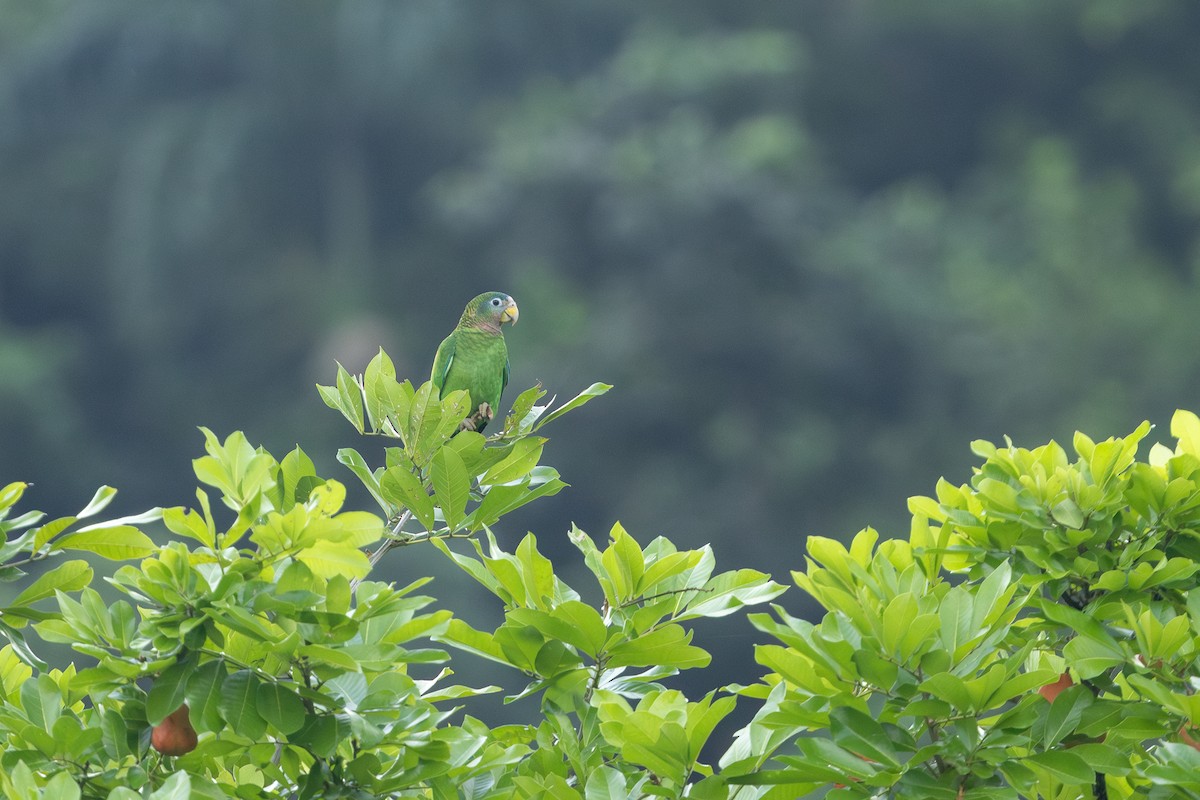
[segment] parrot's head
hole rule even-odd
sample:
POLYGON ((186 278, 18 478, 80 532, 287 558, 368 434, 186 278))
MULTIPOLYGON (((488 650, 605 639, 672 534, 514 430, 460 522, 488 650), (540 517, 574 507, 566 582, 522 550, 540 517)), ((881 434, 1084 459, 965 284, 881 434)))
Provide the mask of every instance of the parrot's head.
POLYGON ((503 292, 489 292, 480 295, 471 300, 464 311, 460 324, 470 325, 493 330, 498 332, 504 323, 517 323, 519 315, 518 308, 513 298, 503 292))

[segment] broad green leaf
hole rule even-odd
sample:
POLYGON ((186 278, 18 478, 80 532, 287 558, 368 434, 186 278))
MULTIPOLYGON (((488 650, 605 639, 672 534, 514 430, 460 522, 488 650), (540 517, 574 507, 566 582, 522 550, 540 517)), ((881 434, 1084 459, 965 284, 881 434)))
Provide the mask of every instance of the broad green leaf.
POLYGON ((63 771, 56 774, 46 783, 44 797, 56 800, 79 800, 81 795, 79 785, 68 771, 63 771))
POLYGON ((432 460, 430 472, 435 497, 451 532, 456 531, 461 525, 469 495, 471 483, 461 458, 451 447, 441 447, 435 454, 432 460))
MULTIPOLYGON (((0 620, 0 635, 8 639, 9 643, 6 647, 21 661, 26 665, 41 672, 46 672, 50 668, 46 662, 36 655, 26 642, 19 630, 0 620)), ((40 634, 43 625, 52 624, 58 620, 51 620, 38 626, 40 634)), ((3 610, 5 614, 12 615, 12 607, 3 610)))
POLYGON ((554 597, 556 584, 552 563, 538 551, 536 539, 530 532, 522 540, 516 550, 516 563, 520 565, 520 570, 525 590, 526 602, 532 607, 545 608, 554 597))
MULTIPOLYGON (((4 512, 19 501, 29 484, 22 482, 13 482, 4 486, 0 491, 0 512, 4 512)), ((0 513, 0 519, 4 518, 5 514, 0 513)))
POLYGON ((347 653, 334 648, 316 644, 304 644, 297 648, 296 655, 314 662, 325 664, 349 671, 361 671, 361 664, 347 653))
POLYGON ((110 560, 127 560, 145 558, 157 552, 157 547, 151 539, 133 526, 118 526, 70 533, 58 538, 53 544, 54 549, 79 550, 90 552, 110 560))
POLYGON ((1190 411, 1180 409, 1175 411, 1171 421, 1170 429, 1171 435, 1178 439, 1180 451, 1200 458, 1200 417, 1190 411))
POLYGON ((712 659, 708 652, 689 644, 692 634, 679 625, 668 624, 650 632, 616 645, 610 649, 609 667, 628 666, 665 666, 683 669, 707 666, 712 659))
POLYGON ((208 522, 198 512, 180 507, 164 508, 163 515, 163 521, 168 530, 178 535, 193 538, 206 547, 211 548, 215 547, 215 530, 209 527, 208 522))
POLYGON ((374 513, 359 511, 348 511, 338 514, 332 521, 336 527, 329 534, 329 540, 357 548, 365 547, 376 542, 383 536, 384 530, 383 521, 374 513))
POLYGON ((166 779, 159 788, 149 794, 148 800, 189 800, 192 796, 192 791, 190 775, 185 770, 179 770, 166 779))
POLYGON ((899 757, 881 724, 866 714, 848 706, 842 706, 830 712, 830 728, 833 741, 846 750, 859 756, 894 768, 900 765, 899 757))
POLYGON ((394 409, 394 399, 399 388, 391 389, 392 385, 397 384, 395 367, 389 356, 381 348, 368 364, 363 375, 363 392, 367 417, 372 431, 380 431, 388 414, 394 409))
POLYGON ((151 725, 157 725, 177 709, 185 701, 187 684, 196 667, 196 660, 194 656, 176 662, 161 673, 147 694, 146 703, 146 716, 151 725))
MULTIPOLYGON (((387 508, 388 504, 384 497, 380 481, 366 463, 362 456, 355 450, 351 448, 342 448, 337 451, 336 457, 339 462, 349 468, 381 507, 387 508)), ((407 505, 398 502, 393 505, 407 505)))
POLYGON ((1046 749, 1052 748, 1075 731, 1086 708, 1094 702, 1094 695, 1085 687, 1077 685, 1064 690, 1054 699, 1042 720, 1035 730, 1040 729, 1042 743, 1046 749))
POLYGON ((546 439, 542 437, 528 437, 515 443, 512 449, 504 459, 490 468, 480 479, 479 483, 487 485, 505 484, 525 478, 538 463, 542 454, 546 439))
POLYGON ((1069 785, 1090 785, 1094 778, 1094 771, 1082 757, 1068 750, 1056 750, 1033 754, 1022 759, 1022 763, 1044 770, 1057 780, 1069 785))
POLYGON ((689 745, 688 752, 691 757, 698 757, 716 726, 736 708, 736 698, 730 695, 713 701, 713 691, 699 702, 689 704, 687 722, 685 727, 689 745))
POLYGON ((278 683, 272 682, 265 682, 260 685, 256 700, 256 707, 260 716, 282 733, 286 735, 300 729, 305 720, 305 706, 300 696, 290 689, 278 683))
POLYGON ((435 448, 440 447, 441 441, 434 441, 441 419, 441 404, 431 382, 427 381, 416 389, 409 410, 409 416, 406 429, 407 433, 404 440, 409 457, 420 467, 425 465, 435 448))
POLYGON ((29 720, 44 731, 49 732, 61 714, 63 704, 61 691, 51 676, 44 673, 25 682, 20 689, 21 706, 29 720))
POLYGON ((101 486, 87 505, 77 516, 81 519, 97 514, 109 505, 116 494, 117 490, 109 486, 101 486))
POLYGON ((584 652, 593 657, 597 655, 607 640, 608 632, 600 613, 593 608, 577 600, 569 600, 558 605, 551 611, 551 615, 569 624, 576 633, 576 644, 584 652))
POLYGON ((976 637, 980 632, 973 624, 974 605, 971 595, 962 586, 950 590, 942 600, 939 610, 942 643, 955 663, 968 653, 968 643, 976 637))
POLYGON ((932 675, 920 684, 918 688, 940 699, 961 710, 972 710, 972 698, 963 680, 955 675, 945 672, 932 675))
POLYGON ((522 392, 513 402, 508 416, 505 421, 504 429, 506 433, 510 434, 529 429, 540 415, 540 410, 535 409, 535 403, 546 394, 540 383, 522 392))
POLYGON ((259 739, 265 734, 267 724, 257 709, 257 696, 262 686, 261 680, 250 670, 242 669, 228 676, 224 682, 223 693, 218 703, 221 714, 234 732, 253 740, 259 739))
POLYGON ((630 796, 624 776, 614 768, 607 766, 600 766, 592 771, 588 776, 584 793, 584 800, 627 800, 630 796))
POLYGON ((64 562, 40 576, 12 601, 13 606, 29 605, 51 596, 57 591, 69 593, 81 589, 90 584, 93 572, 86 561, 75 560, 64 562))
POLYGON ((193 671, 187 681, 185 698, 189 706, 191 720, 197 729, 203 731, 219 731, 223 724, 219 704, 225 690, 224 685, 227 671, 223 660, 212 660, 201 665, 193 671))
POLYGON ((461 619, 455 618, 450 620, 447 629, 442 633, 433 637, 436 641, 452 645, 475 654, 506 665, 513 665, 508 657, 492 635, 476 630, 461 619))
POLYGON ((397 506, 401 506, 409 509, 426 530, 432 530, 435 525, 434 501, 416 475, 401 465, 387 468, 380 482, 381 492, 385 500, 397 506))
POLYGON ((42 525, 36 530, 32 550, 35 552, 39 551, 43 546, 76 522, 78 517, 70 516, 50 521, 42 525))
POLYGON ((623 603, 635 595, 645 569, 644 556, 639 546, 620 524, 615 523, 610 533, 611 543, 602 554, 601 559, 608 576, 616 591, 618 599, 623 603))
POLYGON ((773 582, 767 574, 750 569, 742 569, 717 575, 707 582, 701 591, 687 597, 686 612, 679 616, 680 620, 702 617, 712 618, 726 616, 747 606, 767 602, 785 592, 787 587, 773 582))
POLYGON ((1078 673, 1081 680, 1087 680, 1099 675, 1108 669, 1124 662, 1125 658, 1124 650, 1118 645, 1106 636, 1107 641, 1099 641, 1087 635, 1079 635, 1070 640, 1062 650, 1068 665, 1078 673))
POLYGON ((1071 746, 1071 750, 1074 754, 1080 756, 1093 770, 1112 776, 1126 776, 1133 768, 1129 752, 1125 752, 1110 744, 1094 742, 1080 744, 1071 746))
POLYGON ((340 406, 341 410, 360 433, 364 433, 364 415, 362 391, 361 387, 351 374, 340 364, 338 364, 336 383, 340 406))
POLYGON ((510 485, 497 485, 489 488, 478 508, 468 518, 472 530, 478 530, 491 525, 510 512, 540 498, 555 495, 568 485, 556 477, 556 472, 555 476, 531 489, 522 484, 510 485))
POLYGON ((603 383, 594 383, 565 404, 544 415, 533 428, 535 431, 557 418, 583 405, 596 397, 601 396, 613 387, 603 383))
POLYGON ((349 726, 339 721, 336 717, 329 715, 311 715, 306 718, 302 727, 289 736, 289 742, 303 746, 318 756, 328 758, 334 754, 340 741, 349 734, 349 726))
POLYGON ((310 568, 315 575, 325 578, 341 575, 351 579, 361 579, 370 572, 370 563, 366 554, 351 544, 322 540, 296 554, 296 558, 310 568))
POLYGON ((433 546, 443 553, 465 572, 476 580, 491 592, 499 596, 504 590, 502 585, 493 572, 489 570, 477 559, 452 551, 442 539, 432 539, 433 546))

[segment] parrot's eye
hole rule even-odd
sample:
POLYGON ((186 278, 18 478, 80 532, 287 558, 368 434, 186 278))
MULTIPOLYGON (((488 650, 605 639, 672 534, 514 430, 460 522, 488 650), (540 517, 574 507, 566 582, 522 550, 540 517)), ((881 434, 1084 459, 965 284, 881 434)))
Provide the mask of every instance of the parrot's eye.
POLYGON ((501 300, 498 298, 494 298, 491 302, 493 306, 498 307, 501 305, 501 300))

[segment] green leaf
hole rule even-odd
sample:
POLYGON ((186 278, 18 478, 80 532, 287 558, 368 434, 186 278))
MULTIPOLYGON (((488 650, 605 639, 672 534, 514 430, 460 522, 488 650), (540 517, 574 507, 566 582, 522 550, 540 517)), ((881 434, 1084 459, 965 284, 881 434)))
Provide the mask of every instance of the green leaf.
POLYGON ((207 520, 194 510, 188 510, 181 507, 164 508, 163 515, 163 521, 168 530, 178 535, 193 538, 205 547, 211 548, 215 547, 215 529, 209 527, 207 520))
POLYGON ((220 709, 220 702, 225 690, 224 685, 227 672, 224 662, 220 660, 213 660, 200 665, 187 680, 185 698, 188 704, 192 722, 201 731, 219 731, 223 725, 220 709))
POLYGON ((196 667, 196 657, 191 657, 176 662, 161 673, 147 694, 146 703, 146 713, 148 722, 152 725, 159 724, 185 701, 187 684, 196 667))
POLYGON ((940 699, 961 710, 974 710, 971 695, 962 679, 948 672, 934 674, 921 683, 918 688, 940 699))
POLYGON ((289 736, 289 741, 294 744, 304 746, 318 756, 326 758, 331 757, 336 751, 337 745, 349 732, 348 726, 340 722, 336 717, 327 715, 315 715, 307 717, 301 728, 289 736))
POLYGON ((686 731, 689 745, 688 752, 692 757, 699 756, 716 726, 736 708, 736 697, 728 696, 712 701, 713 692, 710 693, 698 703, 689 704, 686 731))
POLYGON ((1125 656, 1123 649, 1106 635, 1105 640, 1098 640, 1086 635, 1080 635, 1070 640, 1063 649, 1063 654, 1070 666, 1078 673, 1081 680, 1087 680, 1097 676, 1112 667, 1124 662, 1125 656))
POLYGON ((46 783, 44 797, 56 800, 80 800, 80 787, 70 773, 65 770, 56 774, 46 783))
POLYGON ((578 600, 568 600, 558 605, 551 611, 551 615, 566 622, 575 631, 575 644, 588 655, 595 657, 606 642, 608 634, 604 621, 599 612, 578 600))
POLYGON ((460 456, 452 448, 442 447, 435 454, 432 461, 430 474, 435 496, 438 504, 441 508, 448 527, 451 532, 458 530, 462 522, 470 490, 470 480, 460 456))
POLYGON ((363 384, 366 413, 372 431, 379 431, 388 414, 394 410, 395 405, 394 398, 399 390, 394 363, 381 347, 368 364, 363 374, 363 384))
POLYGON ((635 638, 625 641, 611 648, 607 667, 632 666, 660 666, 684 669, 707 666, 711 660, 710 653, 689 644, 692 634, 681 626, 671 623, 635 638))
POLYGON ((34 679, 27 680, 20 687, 21 706, 29 720, 43 730, 49 732, 62 713, 62 692, 51 676, 43 673, 34 679))
POLYGON ((1071 747, 1072 752, 1080 757, 1094 770, 1108 775, 1122 777, 1130 773, 1133 767, 1129 753, 1125 752, 1110 744, 1096 742, 1076 745, 1071 747))
POLYGON ((501 647, 491 635, 473 628, 461 619, 453 618, 449 622, 445 631, 439 635, 434 636, 435 641, 446 643, 499 663, 512 666, 512 662, 501 647))
POLYGON ((259 740, 265 733, 267 724, 257 709, 257 696, 263 684, 251 670, 242 669, 228 676, 224 683, 223 694, 218 703, 221 714, 234 732, 253 740, 259 740))
POLYGON ((310 568, 314 574, 327 579, 337 575, 342 575, 350 579, 361 579, 369 573, 371 568, 367 555, 350 543, 321 540, 299 552, 295 557, 310 568))
POLYGON ((529 489, 524 483, 512 485, 497 485, 489 487, 480 504, 468 517, 468 522, 472 530, 478 530, 492 525, 502 517, 512 511, 540 498, 555 495, 568 485, 557 478, 557 472, 553 476, 533 489, 529 489))
POLYGON ((683 620, 698 617, 712 618, 726 616, 747 606, 767 602, 785 592, 787 587, 774 582, 764 573, 749 568, 720 574, 709 580, 699 592, 691 596, 686 605, 686 612, 676 619, 683 620))
POLYGON ((150 793, 148 800, 190 800, 192 793, 190 775, 185 771, 181 770, 174 773, 162 783, 158 789, 150 793))
POLYGON ((614 768, 607 766, 599 766, 588 775, 584 793, 584 800, 627 800, 630 796, 624 776, 614 768))
POLYGON ((116 494, 117 490, 109 486, 101 486, 87 505, 77 516, 81 519, 97 514, 109 505, 116 494))
POLYGON ((131 526, 117 526, 117 527, 94 529, 66 534, 53 543, 54 549, 73 550, 80 550, 93 553, 109 560, 127 560, 145 558, 157 552, 157 547, 151 539, 139 530, 131 526))
POLYGON ((529 430, 544 409, 535 409, 534 404, 546 394, 540 383, 520 393, 513 402, 508 416, 505 421, 504 431, 509 434, 529 430))
POLYGON ((435 448, 441 446, 441 441, 434 441, 441 421, 441 403, 435 392, 431 382, 427 381, 416 389, 409 410, 409 414, 404 441, 410 458, 419 466, 424 466, 435 448))
POLYGON ((601 560, 607 576, 613 585, 618 600, 623 603, 632 598, 637 591, 645 570, 644 556, 641 549, 620 523, 615 523, 610 533, 611 542, 601 555, 601 560))
POLYGON ((542 437, 529 437, 516 442, 507 456, 488 470, 480 479, 480 483, 485 485, 506 484, 525 478, 541 458, 546 439, 542 437))
POLYGON ((53 520, 42 525, 36 530, 32 551, 35 552, 39 551, 43 546, 76 522, 78 517, 70 516, 53 520))
POLYGON ((895 768, 900 765, 899 758, 882 725, 876 720, 864 713, 848 706, 844 706, 835 709, 829 713, 831 734, 834 742, 846 750, 859 756, 895 768))
POLYGON ((262 684, 257 694, 256 707, 260 716, 282 733, 286 735, 300 729, 304 723, 306 713, 303 701, 299 695, 278 683, 268 682, 262 684))
POLYGON ((1180 409, 1175 411, 1171 421, 1170 429, 1171 435, 1179 440, 1179 447, 1181 451, 1200 458, 1200 417, 1190 411, 1180 409))
POLYGON ((1053 747, 1075 731, 1086 708, 1094 702, 1094 696, 1086 687, 1075 685, 1061 692, 1053 701, 1039 726, 1044 747, 1048 749, 1053 747))
POLYGON ((51 596, 57 591, 70 592, 80 590, 91 582, 93 571, 86 561, 75 560, 64 562, 40 576, 12 601, 13 606, 29 605, 51 596))
POLYGON ((543 416, 539 422, 534 426, 533 430, 538 430, 555 419, 583 405, 596 397, 601 396, 613 387, 603 383, 594 383, 574 398, 558 408, 543 416))
POLYGON ((1082 757, 1064 749, 1033 754, 1022 759, 1023 764, 1044 770, 1057 780, 1069 785, 1088 785, 1094 780, 1094 771, 1082 757))
MULTIPOLYGON (((360 454, 352 448, 342 448, 337 451, 336 457, 338 462, 349 468, 381 507, 388 508, 388 503, 385 499, 379 480, 360 454)), ((393 505, 405 505, 404 503, 398 502, 393 505)))
POLYGON ((389 467, 384 473, 380 483, 381 492, 386 501, 398 506, 408 508, 427 531, 435 527, 434 501, 416 475, 402 465, 389 467))
MULTIPOLYGON (((0 512, 4 512, 19 501, 29 484, 22 482, 11 482, 0 489, 0 512)), ((0 514, 0 518, 3 518, 4 514, 0 514)))

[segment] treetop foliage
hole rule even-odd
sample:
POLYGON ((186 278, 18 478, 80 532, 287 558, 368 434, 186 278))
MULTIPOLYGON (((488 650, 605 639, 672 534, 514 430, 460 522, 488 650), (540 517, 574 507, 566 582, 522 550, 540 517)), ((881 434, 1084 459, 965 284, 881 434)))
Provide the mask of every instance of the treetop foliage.
POLYGON ((1033 449, 974 442, 981 463, 967 484, 939 481, 933 497, 911 497, 909 537, 884 539, 867 527, 848 544, 811 535, 792 581, 826 610, 820 622, 805 622, 774 603, 786 588, 755 569, 718 570, 711 546, 683 551, 663 536, 642 545, 617 523, 602 544, 577 527, 568 533, 593 586, 569 586, 529 532, 510 551, 492 529, 508 512, 566 487, 556 470, 541 463, 548 426, 611 388, 598 382, 559 406, 537 385, 517 397, 500 433, 458 432, 466 407, 461 391, 438 400, 429 386, 401 382, 382 350, 361 376, 340 368, 320 396, 361 434, 383 443, 381 464, 347 447, 337 457, 378 508, 348 508, 346 484, 319 474, 300 446, 278 459, 237 431, 222 438, 203 428, 205 454, 193 461, 197 503, 97 522, 115 493, 107 486, 77 515, 47 521, 38 511, 11 516, 28 487, 18 481, 0 490, 3 577, 21 588, 0 614, 0 789, 8 798, 502 798, 783 798, 824 791, 829 798, 1069 798, 1200 797, 1200 704, 1195 701, 1200 623, 1200 418, 1181 410, 1171 423, 1176 445, 1137 453, 1151 426, 1102 442, 1076 433, 1072 455, 1055 441, 1033 449), (379 560, 431 545, 493 596, 504 617, 496 627, 475 627, 444 608, 419 575, 402 586, 371 579, 379 560), (762 675, 692 696, 675 686, 675 675, 708 665, 711 652, 694 639, 696 620, 744 613, 763 639, 754 649, 762 675), (502 689, 454 683, 452 665, 478 657, 524 681, 504 701, 537 703, 541 715, 534 725, 488 721, 462 712, 463 701, 502 689), (758 710, 728 744, 713 733, 740 703, 758 710), (72 649, 74 662, 51 654, 58 644, 72 649))

